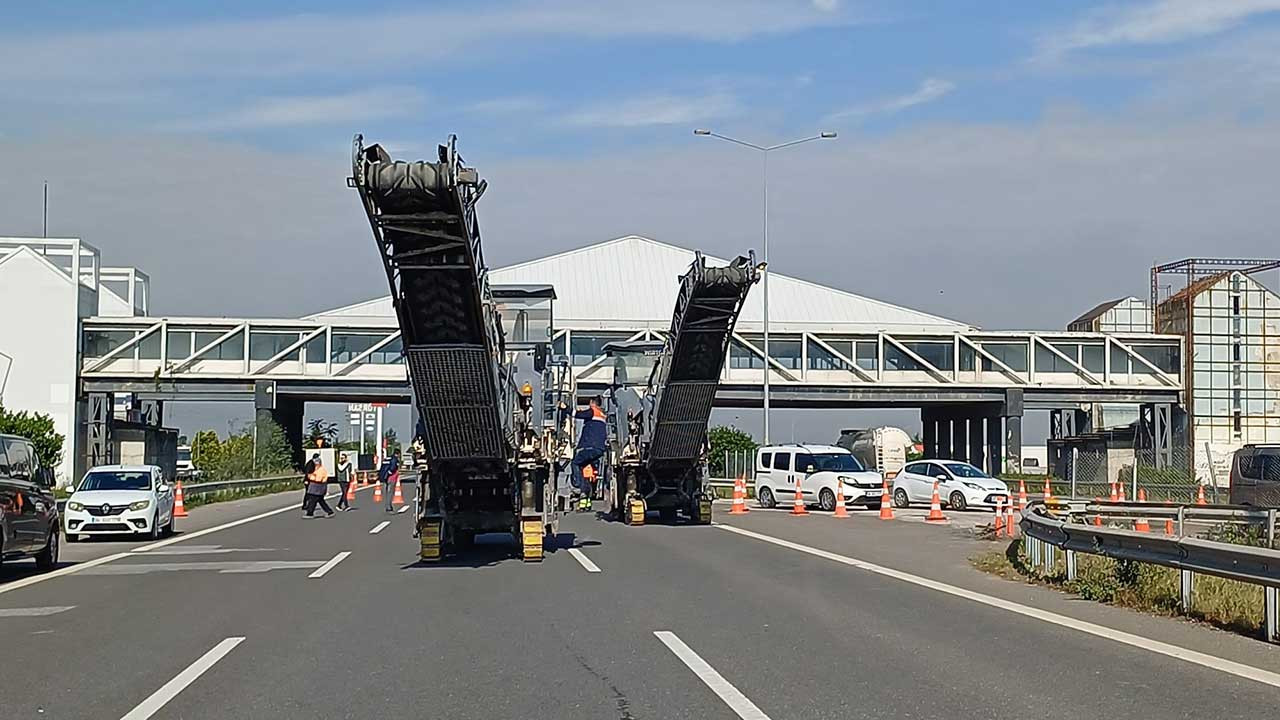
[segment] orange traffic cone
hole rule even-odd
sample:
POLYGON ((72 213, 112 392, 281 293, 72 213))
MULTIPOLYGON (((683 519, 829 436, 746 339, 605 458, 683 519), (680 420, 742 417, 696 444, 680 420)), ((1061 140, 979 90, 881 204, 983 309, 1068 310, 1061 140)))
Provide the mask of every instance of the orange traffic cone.
POLYGON ((376 483, 374 487, 374 492, 373 501, 375 504, 379 504, 383 502, 383 497, 381 487, 381 483, 376 483))
POLYGON ((1139 486, 1138 493, 1138 502, 1145 503, 1147 499, 1146 496, 1145 489, 1140 487, 1139 486))
POLYGON ((729 514, 734 515, 738 515, 745 514, 749 511, 746 505, 746 495, 744 478, 740 475, 735 481, 733 493, 733 501, 731 510, 729 514))
POLYGON ((994 528, 994 536, 998 539, 1003 536, 1005 525, 1005 512, 1002 500, 998 499, 996 501, 994 528))
POLYGON ((808 511, 805 507, 802 495, 801 484, 799 478, 797 478, 792 510, 790 514, 798 516, 801 515, 807 515, 808 511))
POLYGON ((1150 527, 1146 517, 1138 517, 1134 524, 1134 531, 1146 533, 1150 532, 1150 527))
POLYGON ((189 517, 185 509, 184 497, 184 493, 181 481, 179 479, 176 483, 173 511, 172 512, 173 517, 189 517))
POLYGON ((1012 497, 1006 510, 1006 521, 1005 526, 1006 532, 1006 536, 1011 539, 1017 537, 1019 518, 1013 506, 1012 497))
POLYGON ((1119 502, 1119 491, 1118 489, 1119 483, 1114 483, 1114 482, 1110 484, 1110 496, 1109 498, 1110 502, 1119 502))
POLYGON ((1052 500, 1052 496, 1050 482, 1048 476, 1046 476, 1043 495, 1043 500, 1047 503, 1052 500))
POLYGON ((354 479, 348 483, 347 491, 345 497, 346 502, 349 503, 354 502, 356 498, 356 487, 358 483, 358 479, 354 479))
MULTIPOLYGON (((1094 516, 1093 523, 1094 526, 1101 527, 1103 524, 1101 514, 1099 513, 1094 516)), ((1114 497, 1115 490, 1114 482, 1111 486, 1111 490, 1114 497)), ((1094 499, 1095 503, 1101 501, 1096 496, 1094 499)))
POLYGON ((1207 504, 1203 485, 1199 485, 1197 493, 1196 504, 1202 506, 1207 504))
POLYGON ((942 512, 940 503, 940 499, 938 491, 938 482, 935 480, 933 484, 933 488, 931 500, 931 505, 929 513, 924 520, 927 522, 948 522, 946 517, 942 512))
POLYGON ((401 483, 398 471, 395 476, 395 482, 392 500, 393 506, 401 506, 405 504, 402 493, 401 483))
POLYGON ((845 518, 850 517, 845 506, 845 499, 842 488, 844 482, 837 477, 836 504, 834 510, 833 516, 839 518, 845 518))
POLYGON ((1124 485, 1121 482, 1118 486, 1119 493, 1118 497, 1118 501, 1122 503, 1126 502, 1126 498, 1124 485))
POLYGON ((894 516, 892 506, 892 501, 889 489, 889 481, 884 479, 882 492, 879 518, 883 520, 893 520, 894 516))
POLYGON ((1175 534, 1174 527, 1174 523, 1172 519, 1166 519, 1165 526, 1165 535, 1169 536, 1173 536, 1175 534))

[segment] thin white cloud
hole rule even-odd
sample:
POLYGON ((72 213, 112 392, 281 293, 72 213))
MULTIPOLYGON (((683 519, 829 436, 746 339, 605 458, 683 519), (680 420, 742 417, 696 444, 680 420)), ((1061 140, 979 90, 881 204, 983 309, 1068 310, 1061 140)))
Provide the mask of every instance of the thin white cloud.
POLYGON ((817 9, 826 12, 835 11, 839 6, 839 0, 812 0, 812 5, 817 9))
POLYGON ((414 112, 422 107, 424 98, 420 91, 412 88, 387 87, 333 95, 291 96, 264 98, 232 111, 177 124, 174 129, 204 131, 227 131, 334 125, 347 125, 375 118, 400 116, 414 112))
POLYGON ((827 115, 827 121, 835 121, 859 118, 880 114, 890 114, 902 111, 912 107, 932 102, 955 90, 955 84, 947 80, 935 78, 926 78, 915 91, 907 94, 885 98, 869 103, 855 106, 827 115))
POLYGON ((518 41, 543 38, 605 39, 659 37, 734 43, 754 36, 787 34, 815 28, 848 25, 863 21, 848 9, 821 10, 805 0, 708 0, 691 4, 682 0, 650 0, 644 3, 600 2, 593 0, 516 0, 465 6, 425 4, 400 12, 284 15, 244 20, 206 20, 162 26, 130 27, 58 34, 0 34, 0 80, 36 88, 45 83, 72 81, 126 86, 153 78, 282 77, 339 73, 396 71, 413 62, 463 64, 482 54, 510 54, 518 41))
POLYGON ((1113 46, 1165 44, 1215 34, 1237 26, 1257 15, 1280 11, 1280 0, 1158 0, 1133 7, 1105 9, 1091 12, 1073 26, 1061 32, 1049 35, 1041 40, 1039 51, 1040 57, 1054 57, 1075 50, 1113 46))
POLYGON ((565 117, 566 124, 588 127, 611 127, 630 128, 647 126, 684 124, 730 116, 740 112, 740 105, 733 95, 721 92, 697 96, 682 96, 662 94, 596 103, 578 109, 565 117))

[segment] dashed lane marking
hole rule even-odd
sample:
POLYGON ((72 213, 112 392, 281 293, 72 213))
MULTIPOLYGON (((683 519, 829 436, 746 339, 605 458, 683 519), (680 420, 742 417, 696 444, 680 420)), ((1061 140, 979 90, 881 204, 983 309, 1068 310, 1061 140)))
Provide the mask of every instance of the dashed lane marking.
POLYGON ((1280 674, 1215 656, 1055 613, 1041 610, 1015 602, 977 592, 865 561, 736 527, 715 522, 714 526, 726 531, 811 555, 1017 614, 1177 659, 1275 687, 1280 687, 1280 674))
POLYGON ((147 720, 198 678, 245 640, 245 637, 230 637, 220 642, 128 713, 120 720, 147 720))
POLYGON ((582 552, 576 548, 571 548, 568 551, 571 556, 575 558, 580 565, 589 573, 598 573, 602 570, 582 552))
POLYGON ((391 524, 389 520, 380 523, 374 526, 369 532, 370 535, 378 534, 388 526, 391 524))
POLYGON ((348 551, 340 552, 309 575, 308 578, 313 579, 321 578, 341 562, 352 554, 348 551))
POLYGON ((671 631, 654 631, 655 636, 662 642, 727 705, 743 720, 770 720, 769 716, 762 711, 708 663, 671 631))

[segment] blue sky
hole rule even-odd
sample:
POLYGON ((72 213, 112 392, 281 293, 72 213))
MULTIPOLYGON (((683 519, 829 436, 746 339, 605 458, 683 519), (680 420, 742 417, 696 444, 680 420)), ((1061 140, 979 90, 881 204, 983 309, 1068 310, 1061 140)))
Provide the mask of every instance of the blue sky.
POLYGON ((40 123, 5 122, 4 131, 18 136, 52 127, 76 127, 92 113, 95 129, 202 136, 300 150, 330 146, 353 125, 411 146, 447 127, 486 149, 507 154, 591 153, 626 146, 679 147, 693 124, 711 124, 770 140, 820 126, 871 137, 926 123, 1030 123, 1059 107, 1107 114, 1123 112, 1175 83, 1180 60, 1277 27, 1277 3, 1264 0, 1176 1, 1104 5, 1076 2, 875 2, 784 0, 618 3, 566 0, 499 2, 363 3, 358 14, 350 2, 64 2, 39 6, 8 4, 0 11, 9 104, 21 102, 42 118, 40 123))

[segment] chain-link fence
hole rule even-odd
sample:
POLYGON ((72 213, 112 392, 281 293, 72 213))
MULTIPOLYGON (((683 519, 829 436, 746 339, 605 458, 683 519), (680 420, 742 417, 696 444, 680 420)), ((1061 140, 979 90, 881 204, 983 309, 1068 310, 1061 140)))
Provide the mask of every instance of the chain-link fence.
MULTIPOLYGON (((1193 470, 1190 447, 1182 446, 1160 454, 1150 449, 1106 448, 1076 448, 1066 451, 1054 474, 1053 484, 1054 490, 1075 498, 1109 498, 1114 485, 1123 486, 1126 499, 1137 500, 1141 490, 1148 501, 1191 503, 1195 501, 1200 487, 1193 470)), ((1220 491, 1209 483, 1204 487, 1208 502, 1218 502, 1220 491)), ((1219 498, 1225 503, 1225 489, 1219 498)))

